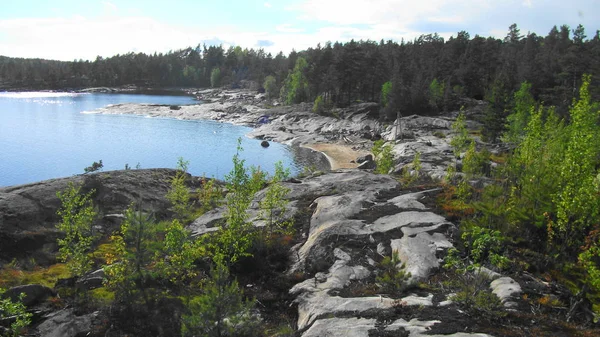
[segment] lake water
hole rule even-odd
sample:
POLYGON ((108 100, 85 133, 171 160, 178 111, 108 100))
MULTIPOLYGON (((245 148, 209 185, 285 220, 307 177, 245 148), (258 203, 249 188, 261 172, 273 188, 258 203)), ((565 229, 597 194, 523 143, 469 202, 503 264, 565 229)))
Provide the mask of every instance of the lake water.
POLYGON ((280 160, 296 174, 300 166, 294 162, 294 156, 288 147, 273 142, 269 148, 262 148, 259 141, 245 137, 251 128, 210 121, 188 121, 124 115, 106 115, 81 113, 117 103, 146 103, 176 105, 197 104, 191 97, 123 94, 85 94, 29 92, 25 93, 0 93, 0 186, 8 186, 83 173, 84 168, 99 160, 103 161, 105 171, 125 168, 126 163, 133 169, 138 165, 142 168, 175 167, 179 156, 189 161, 189 171, 194 175, 204 175, 222 179, 232 168, 231 160, 236 151, 237 138, 241 137, 244 150, 241 154, 247 165, 255 165, 272 173, 274 163, 280 160))

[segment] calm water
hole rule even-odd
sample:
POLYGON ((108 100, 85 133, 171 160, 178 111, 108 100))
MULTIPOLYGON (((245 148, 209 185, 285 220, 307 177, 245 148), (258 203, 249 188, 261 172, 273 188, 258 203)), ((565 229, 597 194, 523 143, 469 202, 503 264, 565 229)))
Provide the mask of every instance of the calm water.
POLYGON ((243 156, 247 165, 255 165, 271 172, 275 162, 280 160, 295 173, 299 170, 288 147, 273 142, 269 148, 262 148, 259 141, 243 137, 251 128, 209 121, 188 121, 121 115, 84 114, 80 113, 117 103, 147 103, 181 105, 198 103, 190 97, 116 94, 39 93, 0 93, 0 186, 8 186, 83 173, 84 168, 99 160, 103 160, 104 170, 124 169, 126 164, 133 168, 139 163, 141 168, 175 167, 179 156, 190 161, 190 172, 195 175, 222 178, 232 169, 231 159, 236 150, 237 139, 242 136, 243 156))

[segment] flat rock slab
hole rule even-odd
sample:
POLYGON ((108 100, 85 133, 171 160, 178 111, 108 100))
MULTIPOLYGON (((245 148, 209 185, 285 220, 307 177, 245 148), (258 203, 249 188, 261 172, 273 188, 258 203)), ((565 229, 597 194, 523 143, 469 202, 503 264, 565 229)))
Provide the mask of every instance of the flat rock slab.
POLYGON ((375 329, 376 319, 356 318, 332 318, 328 319, 324 319, 316 321, 301 337, 369 337, 369 331, 375 329))

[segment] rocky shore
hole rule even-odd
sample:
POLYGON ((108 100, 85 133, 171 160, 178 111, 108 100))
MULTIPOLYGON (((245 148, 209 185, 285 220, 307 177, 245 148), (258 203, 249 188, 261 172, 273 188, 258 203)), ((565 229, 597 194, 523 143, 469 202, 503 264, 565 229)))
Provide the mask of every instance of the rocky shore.
MULTIPOLYGON (((572 331, 560 322, 534 315, 536 308, 526 301, 528 295, 553 296, 556 289, 551 284, 531 275, 502 275, 484 268, 478 269, 478 286, 497 295, 500 305, 491 315, 475 316, 454 300, 457 290, 448 284, 461 278, 442 269, 443 260, 449 250, 454 247, 458 227, 439 209, 440 181, 455 158, 450 146, 452 117, 407 116, 401 119, 402 130, 392 125, 384 126, 377 121, 378 105, 364 102, 336 112, 338 117, 316 115, 310 111, 310 106, 271 107, 263 95, 245 91, 220 91, 208 90, 195 93, 206 103, 179 107, 135 104, 118 104, 93 112, 111 114, 132 114, 163 118, 208 119, 254 127, 250 137, 289 144, 296 151, 311 149, 325 153, 333 170, 328 172, 315 172, 283 183, 289 190, 284 217, 295 220, 295 228, 300 228, 299 241, 287 254, 286 265, 282 267, 281 278, 295 281, 283 290, 276 308, 293 310, 292 333, 272 336, 332 337, 447 336, 457 337, 544 336, 570 336, 572 331), (369 153, 374 139, 380 137, 391 143, 394 160, 393 172, 410 171, 415 154, 421 153, 420 179, 409 187, 390 175, 375 174, 371 169, 355 169, 357 156, 369 153), (399 293, 382 289, 382 260, 396 253, 399 259, 394 268, 407 271, 406 287, 399 293)), ((141 199, 148 211, 165 218, 170 216, 169 204, 164 197, 174 171, 157 169, 103 172, 0 189, 0 263, 33 256, 43 262, 51 263, 56 249, 56 210, 60 205, 55 193, 64 189, 70 182, 83 184, 85 190, 96 189, 100 215, 98 230, 106 234, 118 224, 130 202, 141 199)), ((36 336, 54 336, 57 330, 63 336, 83 336, 97 328, 99 312, 81 314, 70 308, 41 311, 32 332, 36 336)), ((216 225, 225 217, 225 209, 220 207, 203 214, 186 227, 195 238, 220 229, 216 225)), ((274 279, 266 282, 246 285, 246 290, 261 303, 275 302, 274 290, 269 288, 274 279)), ((256 193, 249 210, 249 221, 258 227, 266 225, 260 217, 259 203, 266 196, 264 190, 256 193)), ((54 290, 34 288, 31 294, 48 297, 54 290)), ((199 187, 199 178, 192 178, 188 186, 194 191, 199 187)))
POLYGON ((294 147, 305 147, 326 154, 332 168, 349 168, 358 166, 352 160, 367 153, 371 146, 372 136, 381 133, 381 124, 377 121, 378 113, 378 105, 374 103, 363 103, 341 110, 339 118, 322 116, 312 113, 310 105, 304 104, 290 107, 286 106, 271 106, 265 95, 248 90, 210 90, 192 92, 202 103, 189 105, 175 106, 148 104, 117 104, 91 111, 85 113, 118 114, 138 115, 154 118, 172 118, 186 120, 211 120, 253 127, 253 131, 248 134, 249 137, 282 143, 294 147))

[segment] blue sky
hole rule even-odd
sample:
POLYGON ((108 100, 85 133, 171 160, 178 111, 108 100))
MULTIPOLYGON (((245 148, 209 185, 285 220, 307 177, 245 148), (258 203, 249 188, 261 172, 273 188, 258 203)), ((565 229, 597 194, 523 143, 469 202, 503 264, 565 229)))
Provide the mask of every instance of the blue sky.
POLYGON ((509 24, 516 23, 524 34, 530 31, 545 36, 554 25, 568 24, 573 28, 582 23, 590 39, 600 27, 600 0, 422 0, 418 1, 396 0, 239 0, 219 1, 195 0, 0 0, 0 55, 19 57, 34 57, 65 60, 82 59, 94 59, 99 55, 105 57, 128 52, 164 52, 205 43, 209 44, 238 45, 246 48, 261 48, 274 54, 280 51, 287 53, 293 49, 300 50, 328 41, 371 40, 410 40, 420 35, 437 32, 446 38, 463 29, 474 35, 505 37, 509 24))

